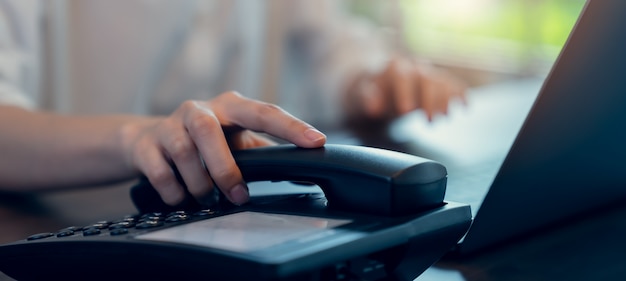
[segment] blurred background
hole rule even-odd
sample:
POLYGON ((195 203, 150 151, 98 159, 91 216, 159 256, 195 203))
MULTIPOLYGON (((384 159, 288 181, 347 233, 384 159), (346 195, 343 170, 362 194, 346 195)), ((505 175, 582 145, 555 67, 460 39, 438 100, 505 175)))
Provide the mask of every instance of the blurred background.
POLYGON ((387 1, 365 0, 349 0, 346 7, 354 14, 375 24, 389 29, 391 35, 400 47, 434 63, 448 68, 464 78, 472 87, 505 79, 534 76, 545 77, 565 42, 585 2, 584 0, 440 0, 436 1, 422 0, 397 0, 387 1))
MULTIPOLYGON (((467 104, 451 103, 447 115, 428 121, 420 111, 411 112, 393 123, 389 132, 391 142, 400 146, 394 149, 404 150, 443 163, 453 173, 474 173, 466 167, 481 168, 490 172, 493 177, 515 139, 534 101, 576 22, 586 0, 396 0, 386 1, 364 0, 349 0, 345 8, 365 21, 385 29, 396 46, 405 52, 414 54, 454 73, 468 84, 467 104)), ((485 194, 489 185, 483 185, 485 194)))

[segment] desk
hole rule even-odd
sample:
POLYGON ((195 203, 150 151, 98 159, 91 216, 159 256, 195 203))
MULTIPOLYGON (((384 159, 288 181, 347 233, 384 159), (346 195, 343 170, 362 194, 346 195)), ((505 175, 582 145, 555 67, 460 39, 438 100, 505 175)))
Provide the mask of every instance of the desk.
POLYGON ((544 230, 531 236, 516 240, 481 253, 464 259, 453 260, 443 259, 419 277, 419 281, 435 281, 512 280, 626 280, 626 243, 624 239, 626 235, 626 204, 619 206, 613 206, 551 229, 544 230))

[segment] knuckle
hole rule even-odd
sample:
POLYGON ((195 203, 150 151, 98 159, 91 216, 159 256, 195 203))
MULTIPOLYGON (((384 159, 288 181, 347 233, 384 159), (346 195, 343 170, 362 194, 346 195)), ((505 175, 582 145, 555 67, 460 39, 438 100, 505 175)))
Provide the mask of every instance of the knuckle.
POLYGON ((243 97, 239 92, 235 91, 226 91, 217 96, 216 100, 224 100, 243 99, 243 97))
POLYGON ((198 108, 198 102, 193 100, 184 100, 179 107, 181 109, 185 111, 188 110, 193 110, 197 108, 198 108))
POLYGON ((163 186, 168 185, 174 182, 174 177, 172 173, 171 168, 167 167, 153 167, 147 171, 146 172, 146 176, 149 178, 153 185, 158 186, 163 186))
POLYGON ((168 147, 168 152, 173 159, 186 159, 195 153, 195 147, 189 138, 185 136, 177 136, 172 139, 168 147))
POLYGON ((278 111, 282 111, 282 108, 279 106, 275 104, 269 103, 262 103, 260 109, 260 110, 264 111, 273 112, 278 111))
POLYGON ((233 97, 242 97, 242 96, 239 92, 235 91, 228 91, 224 93, 223 94, 223 95, 233 97))
POLYGON ((189 120, 187 127, 190 133, 196 135, 206 135, 216 130, 221 129, 221 126, 215 115, 210 112, 204 112, 200 114, 194 114, 189 120))
POLYGON ((260 102, 259 106, 257 106, 256 110, 257 116, 259 116, 263 118, 273 118, 277 115, 275 114, 280 114, 284 113, 283 109, 279 106, 275 104, 260 102))

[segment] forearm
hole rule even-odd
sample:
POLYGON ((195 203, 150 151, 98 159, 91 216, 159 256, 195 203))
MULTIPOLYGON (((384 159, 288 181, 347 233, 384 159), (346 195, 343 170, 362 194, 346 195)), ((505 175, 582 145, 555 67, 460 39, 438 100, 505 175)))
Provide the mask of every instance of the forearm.
POLYGON ((127 115, 89 116, 66 116, 49 113, 27 111, 16 107, 0 106, 0 189, 18 191, 96 185, 126 180, 138 175, 138 171, 130 164, 127 142, 136 126, 148 126, 154 123, 156 119, 127 115))

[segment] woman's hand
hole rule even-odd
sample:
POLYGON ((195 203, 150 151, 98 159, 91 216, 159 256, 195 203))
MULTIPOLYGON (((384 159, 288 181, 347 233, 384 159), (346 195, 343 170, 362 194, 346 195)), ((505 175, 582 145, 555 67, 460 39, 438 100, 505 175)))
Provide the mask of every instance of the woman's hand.
POLYGON ((128 147, 129 163, 145 175, 167 204, 176 205, 183 201, 185 194, 183 185, 176 178, 173 167, 177 169, 188 191, 199 201, 210 200, 214 188, 218 187, 230 201, 236 204, 244 204, 249 198, 248 189, 231 153, 231 149, 242 149, 275 144, 271 140, 255 132, 261 132, 287 140, 301 147, 313 148, 323 146, 326 140, 325 135, 306 123, 294 117, 277 106, 246 98, 234 92, 227 92, 211 100, 205 101, 186 101, 169 116, 157 119, 148 124, 129 126, 125 129, 126 142, 128 147))
POLYGON ((417 109, 423 110, 430 121, 438 114, 447 114, 448 106, 451 100, 458 99, 464 101, 466 87, 464 83, 450 74, 425 63, 419 63, 412 60, 396 58, 390 61, 382 72, 372 75, 363 75, 357 78, 348 89, 344 103, 347 114, 349 120, 359 122, 376 120, 381 121, 389 121, 417 109))

